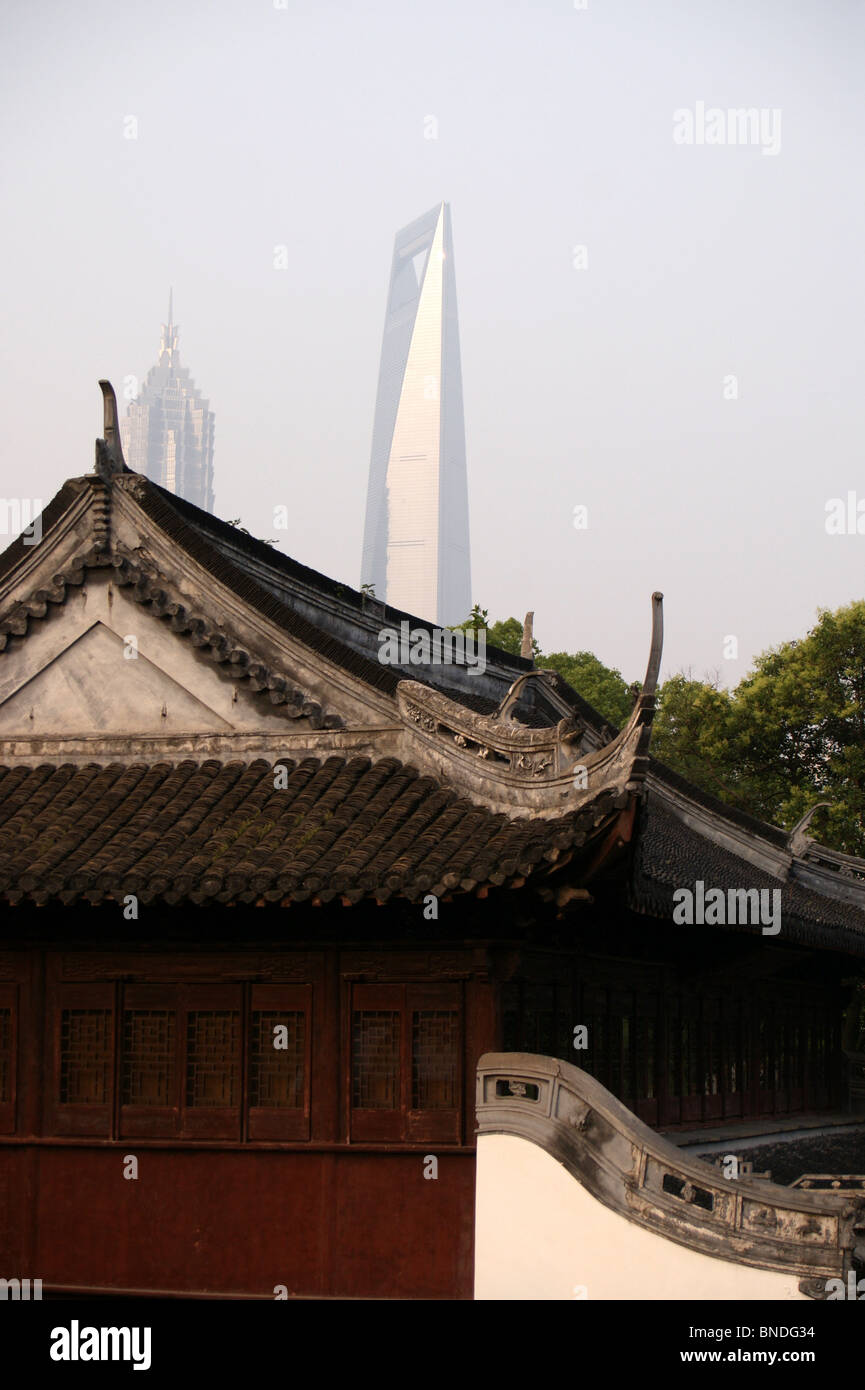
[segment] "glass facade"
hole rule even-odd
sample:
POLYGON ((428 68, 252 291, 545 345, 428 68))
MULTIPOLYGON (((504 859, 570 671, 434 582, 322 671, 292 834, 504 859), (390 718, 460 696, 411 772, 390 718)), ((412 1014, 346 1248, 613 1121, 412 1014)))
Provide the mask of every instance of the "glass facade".
POLYGON ((464 428, 454 266, 449 207, 443 204, 397 233, 390 282, 373 435, 361 583, 374 586, 376 597, 399 609, 445 626, 463 622, 471 610, 469 531, 464 428))
POLYGON ((141 392, 130 404, 120 427, 124 454, 129 467, 197 506, 213 511, 213 462, 214 416, 207 401, 198 390, 187 369, 179 361, 178 330, 173 321, 172 305, 170 300, 167 324, 162 324, 162 336, 158 361, 148 374, 141 392))

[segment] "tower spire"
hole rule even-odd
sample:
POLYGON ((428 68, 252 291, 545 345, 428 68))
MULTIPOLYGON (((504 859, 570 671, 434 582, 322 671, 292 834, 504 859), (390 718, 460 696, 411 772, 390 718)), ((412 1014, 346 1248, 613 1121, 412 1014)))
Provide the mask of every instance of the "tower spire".
POLYGON ((176 364, 178 348, 178 334, 173 322, 173 287, 170 287, 167 322, 162 325, 162 331, 159 358, 160 365, 165 359, 170 366, 176 364))

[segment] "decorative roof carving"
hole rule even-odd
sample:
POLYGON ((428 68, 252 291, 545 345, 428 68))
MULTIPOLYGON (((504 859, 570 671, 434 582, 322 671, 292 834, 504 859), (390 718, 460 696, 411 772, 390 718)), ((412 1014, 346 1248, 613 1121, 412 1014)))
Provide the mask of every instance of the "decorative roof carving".
POLYGON ((401 715, 423 750, 450 780, 473 798, 508 814, 528 804, 536 816, 561 815, 566 806, 574 810, 605 788, 629 794, 639 791, 648 766, 648 747, 654 711, 663 637, 662 594, 653 594, 652 639, 645 680, 626 727, 601 748, 587 753, 582 750, 582 724, 574 712, 551 727, 529 728, 514 718, 520 695, 527 682, 547 682, 550 674, 542 670, 523 673, 513 683, 495 711, 482 715, 416 681, 401 681, 396 692, 401 715))
POLYGON ((787 844, 792 855, 801 855, 806 853, 815 842, 806 834, 806 830, 817 810, 821 808, 831 808, 832 803, 828 801, 821 801, 816 803, 802 816, 789 833, 787 844))

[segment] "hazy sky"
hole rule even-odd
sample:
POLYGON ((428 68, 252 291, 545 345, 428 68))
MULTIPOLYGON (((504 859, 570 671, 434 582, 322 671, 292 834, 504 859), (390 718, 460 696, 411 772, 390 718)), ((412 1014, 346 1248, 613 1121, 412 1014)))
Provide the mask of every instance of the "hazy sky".
POLYGON ((648 649, 651 590, 665 591, 665 674, 684 666, 738 680, 757 651, 808 630, 819 606, 836 607, 865 592, 865 536, 826 534, 826 501, 854 490, 864 500, 863 442, 865 7, 860 0, 590 0, 583 11, 570 0, 369 0, 364 4, 324 0, 156 0, 2 1, 2 334, 0 495, 49 498, 66 477, 90 471, 102 414, 97 378, 143 377, 155 361, 171 283, 182 359, 216 411, 215 508, 314 567, 357 587, 379 353, 394 232, 444 198, 452 207, 467 437, 474 597, 496 617, 536 610, 536 634, 545 650, 588 648, 631 680, 642 675, 648 649), (765 110, 776 144, 676 144, 674 110, 765 110), (273 507, 290 505, 291 529, 273 531, 273 507), (723 660, 723 638, 738 637, 740 660, 723 660), (288 270, 273 269, 276 245, 288 246, 288 270), (588 530, 573 528, 576 505, 588 506, 588 530))

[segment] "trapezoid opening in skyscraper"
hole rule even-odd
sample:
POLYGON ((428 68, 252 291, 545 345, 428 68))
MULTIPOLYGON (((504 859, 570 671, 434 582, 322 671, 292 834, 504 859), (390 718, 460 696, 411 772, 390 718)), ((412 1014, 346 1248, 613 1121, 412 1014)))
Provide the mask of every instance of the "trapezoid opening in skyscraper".
POLYGON ((385 320, 372 443, 361 578, 362 585, 373 586, 376 597, 401 610, 448 626, 464 622, 471 610, 470 546, 464 424, 453 246, 449 205, 444 202, 396 233, 385 320))

